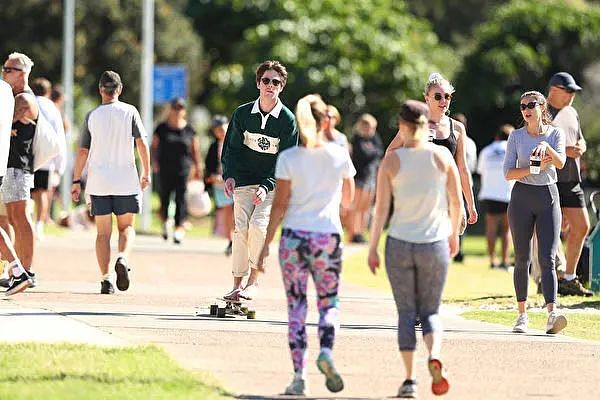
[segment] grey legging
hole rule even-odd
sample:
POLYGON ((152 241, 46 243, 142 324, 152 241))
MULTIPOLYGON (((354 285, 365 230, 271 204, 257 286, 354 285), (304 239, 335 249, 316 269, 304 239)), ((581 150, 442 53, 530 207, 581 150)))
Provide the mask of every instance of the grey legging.
POLYGON ((508 218, 513 240, 515 258, 514 283, 517 301, 526 301, 528 292, 529 267, 531 263, 530 256, 531 239, 535 228, 538 241, 538 258, 541 270, 541 280, 543 293, 546 304, 555 303, 557 292, 557 279, 555 267, 555 259, 560 238, 561 214, 558 190, 555 184, 540 186, 530 185, 517 182, 513 188, 508 208, 508 218))
POLYGON ((414 351, 416 347, 415 325, 417 314, 420 316, 423 335, 435 332, 441 332, 442 328, 438 312, 445 283, 449 264, 449 249, 447 239, 430 243, 413 243, 387 237, 385 252, 385 261, 387 274, 391 285, 398 313, 398 341, 400 351, 414 351))

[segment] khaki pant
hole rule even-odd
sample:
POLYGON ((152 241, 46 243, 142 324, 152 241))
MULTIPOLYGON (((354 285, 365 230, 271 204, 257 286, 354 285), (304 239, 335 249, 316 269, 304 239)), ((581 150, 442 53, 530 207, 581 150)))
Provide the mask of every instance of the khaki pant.
POLYGON ((258 268, 257 261, 265 241, 266 231, 269 220, 274 193, 273 191, 268 192, 264 202, 257 206, 253 205, 253 196, 258 188, 258 184, 234 188, 234 231, 232 239, 232 249, 233 261, 232 272, 235 277, 242 277, 248 275, 249 268, 258 268))

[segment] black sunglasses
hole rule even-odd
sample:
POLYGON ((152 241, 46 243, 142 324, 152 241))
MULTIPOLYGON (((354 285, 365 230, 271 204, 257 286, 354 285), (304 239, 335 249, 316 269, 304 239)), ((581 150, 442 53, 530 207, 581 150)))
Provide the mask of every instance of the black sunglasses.
POLYGON ((264 85, 268 85, 271 83, 275 86, 280 86, 282 82, 282 81, 276 78, 271 79, 269 78, 263 77, 262 79, 261 77, 261 81, 264 85))
POLYGON ((440 93, 436 93, 434 94, 434 98, 436 101, 440 101, 443 98, 447 100, 450 100, 452 97, 452 95, 448 93, 443 94, 443 95, 440 93))
POLYGON ((2 69, 2 71, 6 73, 10 73, 14 71, 25 71, 22 69, 11 67, 3 66, 2 69))
POLYGON ((534 109, 538 104, 538 102, 534 101, 532 101, 528 103, 527 104, 523 103, 520 104, 520 108, 521 110, 530 109, 534 109))

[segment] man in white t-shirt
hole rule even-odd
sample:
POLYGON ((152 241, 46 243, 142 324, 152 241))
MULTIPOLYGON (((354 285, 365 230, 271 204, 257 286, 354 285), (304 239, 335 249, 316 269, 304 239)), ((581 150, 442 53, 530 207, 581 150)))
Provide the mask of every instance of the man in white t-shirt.
POLYGON ((122 291, 127 290, 129 286, 129 267, 127 259, 135 234, 134 227, 134 215, 140 212, 142 191, 150 185, 150 167, 149 150, 145 132, 138 110, 133 106, 118 100, 123 87, 120 75, 112 71, 104 71, 99 79, 99 92, 102 99, 102 104, 88 113, 85 118, 73 174, 72 197, 77 202, 80 196, 82 171, 87 162, 88 175, 85 190, 90 199, 90 212, 94 216, 97 230, 96 253, 101 275, 101 294, 114 294, 114 288, 109 280, 110 240, 112 229, 112 213, 116 215, 119 234, 118 251, 115 266, 117 288, 122 291), (138 149, 142 170, 139 177, 135 162, 134 147, 138 149))
MULTIPOLYGON (((9 296, 20 292, 31 286, 31 279, 25 271, 20 261, 17 256, 11 241, 5 230, 0 227, 0 254, 3 259, 8 261, 8 266, 2 278, 2 286, 7 287, 6 295, 9 296)), ((11 86, 0 79, 0 184, 7 171, 7 167, 13 118, 14 104, 15 103, 11 86)))
MULTIPOLYGON (((43 237, 44 225, 49 219, 49 212, 52 199, 53 188, 51 182, 52 176, 56 174, 60 175, 64 172, 66 156, 66 147, 61 149, 61 153, 34 172, 34 186, 32 190, 32 197, 36 205, 35 224, 36 235, 39 241, 43 237)), ((49 80, 45 78, 37 78, 32 81, 31 86, 32 90, 36 96, 37 103, 42 114, 50 124, 56 133, 61 137, 65 136, 63 121, 60 111, 50 98, 52 86, 49 80)))
POLYGON ((503 168, 508 136, 515 129, 510 125, 503 125, 495 135, 494 142, 483 148, 479 155, 477 170, 481 178, 481 186, 478 197, 485 212, 485 216, 487 247, 491 268, 500 267, 504 269, 508 268, 508 249, 510 238, 507 210, 514 181, 509 181, 505 179, 503 168), (497 263, 495 250, 499 227, 500 232, 501 246, 501 262, 497 263))

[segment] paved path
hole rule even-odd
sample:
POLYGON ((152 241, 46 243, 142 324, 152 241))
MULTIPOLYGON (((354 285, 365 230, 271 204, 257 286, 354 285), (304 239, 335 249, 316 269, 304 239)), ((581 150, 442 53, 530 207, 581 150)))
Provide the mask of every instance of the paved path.
MULTIPOLYGON (((292 369, 287 346, 286 306, 279 271, 273 258, 261 285, 260 297, 255 303, 257 320, 237 318, 216 319, 208 316, 208 308, 215 298, 231 287, 230 262, 222 253, 226 243, 219 240, 187 240, 180 246, 163 242, 161 238, 138 236, 131 263, 134 268, 131 290, 111 296, 99 295, 98 275, 93 247, 94 237, 85 232, 47 239, 40 245, 35 263, 40 283, 39 287, 0 303, 0 340, 15 340, 7 332, 15 330, 28 333, 22 336, 28 340, 63 340, 104 344, 153 343, 163 346, 183 365, 191 368, 211 371, 227 389, 244 399, 276 399, 291 378, 292 369)), ((562 336, 551 337, 539 332, 515 336, 505 327, 464 320, 456 315, 456 309, 444 307, 442 314, 447 332, 443 351, 452 386, 447 399, 562 399, 593 398, 600 369, 600 343, 579 341, 562 336)), ((395 309, 391 295, 345 283, 341 291, 342 325, 334 351, 337 366, 345 378, 346 388, 339 396, 332 396, 324 387, 322 378, 312 362, 309 369, 309 390, 313 398, 376 399, 394 396, 403 378, 403 370, 397 349, 395 309)), ((419 396, 423 399, 431 398, 422 343, 418 355, 419 396)), ((315 298, 311 296, 309 313, 310 357, 314 361, 317 351, 315 298)))

